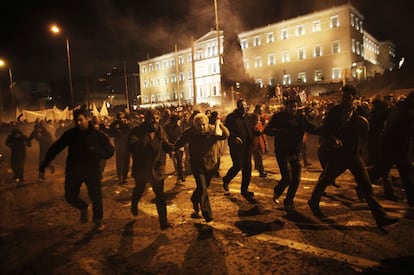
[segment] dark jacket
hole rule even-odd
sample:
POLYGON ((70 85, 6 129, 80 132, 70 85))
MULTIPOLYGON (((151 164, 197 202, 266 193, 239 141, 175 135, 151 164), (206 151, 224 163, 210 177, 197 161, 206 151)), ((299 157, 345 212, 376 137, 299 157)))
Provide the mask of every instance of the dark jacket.
POLYGON ((220 156, 220 149, 217 143, 219 140, 223 140, 228 138, 230 134, 228 129, 225 126, 222 130, 222 135, 218 136, 214 135, 215 126, 209 124, 209 133, 202 134, 196 130, 194 126, 190 127, 185 130, 180 138, 176 141, 175 145, 176 149, 181 147, 188 143, 189 145, 190 164, 193 171, 200 169, 204 171, 210 171, 218 168, 218 160, 220 156))
POLYGON ((358 154, 361 154, 363 149, 366 145, 369 127, 368 121, 365 117, 358 115, 355 109, 348 111, 340 104, 335 106, 329 111, 321 128, 321 146, 334 147, 336 138, 342 142, 342 146, 339 148, 334 148, 336 151, 344 156, 350 156, 358 154))
POLYGON ((31 143, 27 136, 26 136, 18 129, 13 129, 11 134, 6 138, 6 142, 5 142, 8 147, 10 147, 13 157, 17 158, 21 157, 23 159, 26 154, 26 147, 30 147, 31 143))
POLYGON ((153 125, 150 125, 144 122, 144 123, 132 129, 128 139, 128 146, 133 158, 132 176, 136 179, 145 180, 149 181, 154 180, 158 181, 163 179, 165 176, 165 169, 166 159, 165 152, 170 152, 172 148, 169 143, 162 127, 158 127, 154 129, 153 125), (151 141, 150 135, 151 131, 155 133, 155 137, 151 141))
POLYGON ((229 135, 228 142, 229 146, 237 148, 247 148, 252 146, 253 142, 253 128, 251 119, 249 115, 243 116, 241 112, 237 109, 236 109, 226 117, 225 121, 225 125, 230 132, 230 137, 229 135), (243 144, 236 144, 236 138, 239 137, 243 142, 243 144))
POLYGON ((84 131, 77 127, 67 130, 49 149, 46 155, 45 159, 41 165, 41 169, 44 169, 56 156, 59 153, 68 146, 68 154, 66 162, 66 174, 72 173, 70 174, 86 175, 93 174, 100 175, 100 168, 99 163, 101 159, 108 159, 114 155, 114 148, 106 134, 95 128, 90 124, 88 129, 84 131))
POLYGON ((300 113, 297 113, 293 116, 289 116, 291 115, 286 111, 281 111, 273 115, 269 123, 265 129, 265 134, 271 136, 275 136, 274 141, 275 154, 282 154, 286 156, 289 156, 293 154, 298 154, 300 153, 304 135, 306 131, 307 132, 313 134, 319 134, 316 126, 309 122, 306 116, 300 113))
POLYGON ((111 123, 111 124, 109 128, 108 133, 109 136, 114 138, 115 150, 119 153, 126 153, 128 152, 128 148, 127 144, 129 135, 131 131, 130 125, 127 123, 123 123, 122 120, 116 120, 111 123))

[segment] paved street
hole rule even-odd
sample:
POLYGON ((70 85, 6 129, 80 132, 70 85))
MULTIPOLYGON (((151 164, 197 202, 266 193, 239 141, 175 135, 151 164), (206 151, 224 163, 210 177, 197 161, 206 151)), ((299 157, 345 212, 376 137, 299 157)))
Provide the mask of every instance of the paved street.
MULTIPOLYGON (((60 164, 54 175, 47 173, 47 181, 37 183, 36 161, 28 161, 26 173, 27 184, 21 187, 8 182, 7 175, 3 175, 0 191, 2 205, 0 213, 0 274, 222 274, 338 274, 404 272, 414 268, 414 214, 407 211, 405 198, 397 178, 395 183, 401 201, 393 202, 381 199, 382 190, 381 186, 374 186, 375 193, 379 195, 381 203, 391 215, 401 218, 401 222, 381 230, 376 227, 375 222, 365 204, 357 202, 352 176, 347 172, 336 181, 341 188, 329 187, 321 205, 321 211, 329 217, 322 221, 313 216, 306 203, 321 171, 318 163, 315 159, 315 149, 310 148, 311 168, 303 169, 302 180, 295 202, 295 210, 286 212, 281 205, 275 205, 272 201, 273 186, 280 177, 273 153, 265 156, 265 167, 270 175, 265 179, 258 177, 259 173, 254 170, 250 189, 255 192, 254 201, 248 201, 240 195, 240 174, 230 183, 230 196, 224 196, 221 178, 213 179, 209 192, 214 218, 213 222, 207 224, 201 219, 190 219, 191 207, 190 197, 195 185, 192 175, 181 185, 176 185, 170 159, 166 170, 170 173, 165 182, 168 204, 168 217, 174 227, 164 231, 160 231, 154 200, 154 195, 149 186, 139 206, 139 214, 135 219, 130 212, 130 195, 134 185, 132 179, 122 187, 115 183, 114 157, 108 161, 103 186, 106 231, 99 233, 92 230, 92 223, 80 224, 78 211, 70 207, 63 199, 63 170, 60 164)), ((221 174, 225 173, 232 163, 227 153, 222 159, 221 174)), ((87 197, 86 189, 82 188, 82 197, 87 197)), ((399 174, 393 171, 394 177, 399 174)))

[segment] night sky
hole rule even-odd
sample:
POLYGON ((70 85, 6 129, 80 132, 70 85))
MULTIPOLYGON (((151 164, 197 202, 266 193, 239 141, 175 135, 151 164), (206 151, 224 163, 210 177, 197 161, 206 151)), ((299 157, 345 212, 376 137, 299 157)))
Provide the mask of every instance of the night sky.
MULTIPOLYGON (((15 80, 52 81, 67 73, 65 38, 66 34, 70 41, 72 61, 72 69, 74 77, 85 76, 92 78, 102 76, 114 66, 121 66, 124 59, 130 72, 138 70, 137 61, 173 51, 176 44, 180 48, 189 47, 192 35, 196 40, 214 27, 214 0, 155 0, 147 1, 119 0, 21 1, 15 0, 2 3, 0 22, 0 58, 6 59, 12 67, 15 80), (58 23, 66 32, 60 36, 53 35, 48 29, 51 23, 58 23)), ((280 21, 347 2, 342 0, 218 0, 220 24, 225 24, 240 32, 280 21)), ((397 56, 406 58, 405 68, 414 71, 414 40, 411 29, 410 1, 406 0, 385 1, 381 0, 351 1, 365 17, 365 29, 380 41, 391 40, 397 45, 397 56)), ((0 69, 0 80, 8 77, 5 71, 0 69)))

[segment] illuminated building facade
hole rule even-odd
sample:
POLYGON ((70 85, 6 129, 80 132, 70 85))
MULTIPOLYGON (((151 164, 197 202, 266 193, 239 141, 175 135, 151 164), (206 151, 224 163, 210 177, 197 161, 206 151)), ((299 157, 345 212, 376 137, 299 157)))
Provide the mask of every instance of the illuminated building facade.
POLYGON ((350 4, 344 5, 283 21, 238 34, 243 54, 245 71, 261 85, 274 86, 278 83, 285 85, 320 84, 354 80, 362 80, 395 68, 395 64, 392 60, 395 56, 395 46, 390 42, 379 42, 371 35, 364 30, 364 16, 350 4))
MULTIPOLYGON (((260 85, 274 87, 279 83, 286 86, 313 85, 321 85, 335 83, 339 84, 366 79, 395 68, 395 45, 389 41, 380 42, 364 30, 364 16, 350 4, 340 6, 297 17, 240 33, 238 37, 242 53, 244 67, 246 74, 260 85)), ((222 92, 220 68, 218 54, 217 33, 213 30, 194 42, 194 70, 191 48, 174 52, 139 62, 141 95, 141 102, 144 106, 150 104, 181 104, 194 102, 194 88, 196 91, 196 103, 208 103, 212 105, 220 104, 222 92), (193 80, 195 74, 195 86, 193 80)), ((223 54, 223 33, 220 33, 220 50, 223 54)))
MULTIPOLYGON (((164 104, 182 104, 194 102, 194 89, 193 74, 195 77, 196 103, 209 103, 211 106, 220 104, 221 100, 221 78, 218 53, 217 32, 211 31, 194 42, 194 73, 193 68, 192 48, 184 49, 143 61, 138 63, 140 72, 141 100, 141 104, 144 106, 164 104)), ((220 36, 220 52, 222 52, 223 46, 223 34, 221 31, 220 36)))

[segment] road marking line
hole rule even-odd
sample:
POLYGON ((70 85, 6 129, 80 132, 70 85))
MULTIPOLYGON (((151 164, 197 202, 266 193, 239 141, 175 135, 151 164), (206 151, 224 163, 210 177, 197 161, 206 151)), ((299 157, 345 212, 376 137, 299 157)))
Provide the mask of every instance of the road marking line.
MULTIPOLYGON (((335 251, 318 247, 303 243, 266 234, 259 234, 251 236, 251 237, 264 242, 270 242, 274 244, 286 247, 310 254, 317 255, 315 256, 331 259, 338 261, 344 262, 361 267, 370 267, 379 266, 380 262, 375 261, 342 253, 335 251)), ((229 230, 241 233, 241 231, 236 227, 229 225, 213 221, 211 224, 211 227, 222 230, 229 230)))
MULTIPOLYGON (((335 251, 318 247, 303 243, 270 235, 266 234, 259 234, 251 236, 251 237, 264 242, 270 242, 274 244, 286 247, 310 254, 320 257, 331 259, 338 261, 343 262, 361 267, 369 268, 370 267, 379 266, 380 262, 375 261, 342 253, 335 251)), ((242 231, 237 227, 226 224, 213 221, 212 223, 205 224, 219 230, 230 230, 239 234, 242 235, 242 231)), ((144 203, 140 203, 140 211, 144 212, 148 215, 157 217, 157 213, 155 209, 151 205, 144 203)), ((170 211, 171 209, 169 206, 168 208, 170 211)))

